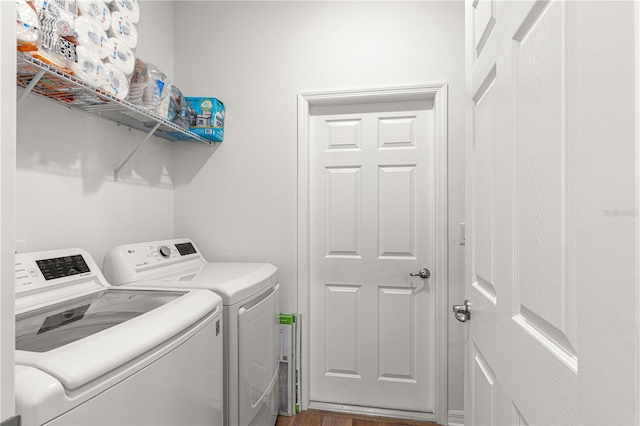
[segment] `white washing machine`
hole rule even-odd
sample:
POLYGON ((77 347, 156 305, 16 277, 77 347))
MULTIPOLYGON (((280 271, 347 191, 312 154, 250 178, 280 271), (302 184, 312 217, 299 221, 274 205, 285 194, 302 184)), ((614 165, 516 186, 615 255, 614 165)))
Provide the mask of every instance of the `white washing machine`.
POLYGON ((131 244, 115 247, 106 255, 103 270, 109 282, 115 285, 132 283, 137 286, 196 288, 212 290, 222 297, 224 306, 224 354, 225 426, 274 425, 278 415, 278 361, 279 285, 277 281, 277 267, 267 263, 247 263, 207 262, 191 239, 179 239, 131 244))
POLYGON ((223 425, 223 311, 221 298, 209 291, 161 288, 110 287, 92 257, 80 248, 32 253, 18 254, 16 258, 16 379, 15 383, 16 411, 24 425, 223 425))

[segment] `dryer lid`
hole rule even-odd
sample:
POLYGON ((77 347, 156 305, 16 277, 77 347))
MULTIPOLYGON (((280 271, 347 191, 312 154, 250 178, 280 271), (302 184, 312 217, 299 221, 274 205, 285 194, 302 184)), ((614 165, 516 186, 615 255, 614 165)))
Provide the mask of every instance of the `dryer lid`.
MULTIPOLYGON (((276 282, 277 278, 278 268, 272 264, 266 263, 226 262, 207 262, 200 267, 166 276, 162 280, 162 286, 183 287, 188 283, 188 288, 202 288, 212 290, 222 297, 224 305, 233 305, 253 296, 276 282)), ((144 284, 157 286, 157 280, 144 284)), ((135 283, 139 285, 143 283, 135 283)))

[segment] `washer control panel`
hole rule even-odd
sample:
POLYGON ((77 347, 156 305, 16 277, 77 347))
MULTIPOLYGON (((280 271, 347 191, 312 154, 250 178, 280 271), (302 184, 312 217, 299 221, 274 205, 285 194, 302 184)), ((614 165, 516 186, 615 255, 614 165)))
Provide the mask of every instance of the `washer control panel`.
POLYGON ((87 252, 80 249, 69 249, 43 252, 23 253, 16 254, 15 267, 15 278, 16 292, 20 293, 26 291, 58 285, 62 283, 99 278, 99 270, 92 258, 87 252))

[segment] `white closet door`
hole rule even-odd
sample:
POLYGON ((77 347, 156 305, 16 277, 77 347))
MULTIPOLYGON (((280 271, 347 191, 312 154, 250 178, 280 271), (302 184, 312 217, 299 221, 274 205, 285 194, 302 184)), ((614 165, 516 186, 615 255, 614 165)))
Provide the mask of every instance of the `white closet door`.
POLYGON ((506 1, 476 0, 467 2, 467 83, 468 125, 466 296, 470 303, 467 348, 465 423, 471 425, 637 424, 637 387, 637 227, 637 135, 633 136, 639 111, 634 103, 638 70, 634 68, 634 18, 637 14, 638 2, 506 1))
POLYGON ((433 173, 434 113, 431 101, 400 103, 396 102, 335 107, 313 112, 310 121, 310 212, 311 404, 328 403, 356 407, 369 407, 423 413, 434 413, 434 292, 432 280, 409 275, 433 266, 433 173))

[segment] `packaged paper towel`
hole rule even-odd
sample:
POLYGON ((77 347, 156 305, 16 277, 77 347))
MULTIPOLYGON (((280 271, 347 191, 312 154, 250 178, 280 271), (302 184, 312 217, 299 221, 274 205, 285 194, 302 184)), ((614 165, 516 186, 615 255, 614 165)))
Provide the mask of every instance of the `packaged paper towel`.
POLYGON ((83 46, 94 51, 102 60, 108 55, 107 44, 108 38, 105 32, 101 28, 100 24, 90 16, 83 15, 76 20, 75 29, 77 36, 78 45, 83 46))
POLYGON ((92 50, 83 46, 77 46, 77 62, 71 63, 71 68, 76 77, 96 87, 100 87, 106 82, 105 73, 105 66, 99 56, 92 50))
POLYGON ((68 14, 74 17, 78 16, 77 0, 31 0, 37 9, 43 8, 43 6, 51 5, 55 5, 68 14))
POLYGON ((111 23, 111 12, 108 6, 103 1, 97 0, 78 0, 78 14, 82 17, 86 16, 92 18, 99 23, 100 26, 103 31, 107 31, 110 27, 111 23))
POLYGON ((140 11, 139 4, 137 0, 113 0, 108 4, 112 11, 122 13, 126 19, 132 23, 137 24, 139 21, 140 15, 140 11))
POLYGON ((110 63, 108 63, 104 66, 106 82, 100 87, 104 90, 119 99, 124 99, 127 97, 129 89, 129 82, 127 77, 117 67, 110 63))
POLYGON ((61 68, 65 68, 69 69, 71 64, 77 61, 75 37, 78 35, 74 30, 75 20, 76 16, 68 11, 64 6, 67 2, 60 0, 60 2, 51 2, 44 0, 35 0, 34 4, 38 18, 38 39, 36 44, 38 50, 32 53, 35 57, 61 68))
MULTIPOLYGON (((77 0, 53 0, 56 2, 60 5, 64 7, 66 11, 76 17, 78 16, 78 9, 77 0)), ((50 1, 52 0, 47 0, 50 1)))
POLYGON ((120 39, 125 45, 131 49, 135 49, 138 41, 138 34, 135 25, 125 18, 123 14, 119 12, 113 12, 111 16, 111 24, 108 32, 110 36, 120 39))
POLYGON ((126 76, 130 76, 133 73, 135 64, 135 56, 131 50, 120 40, 116 38, 109 38, 106 43, 108 54, 104 61, 111 63, 123 72, 126 76))
POLYGON ((33 0, 32 3, 38 15, 43 11, 50 15, 46 18, 52 18, 58 21, 67 21, 72 27, 77 15, 77 9, 75 1, 58 0, 54 1, 44 0, 33 0))
POLYGON ((38 24, 38 18, 34 9, 24 0, 16 0, 16 19, 17 25, 16 30, 16 34, 18 46, 24 46, 28 44, 32 47, 28 48, 18 49, 23 51, 36 49, 35 44, 38 37, 38 33, 36 29, 38 24))

